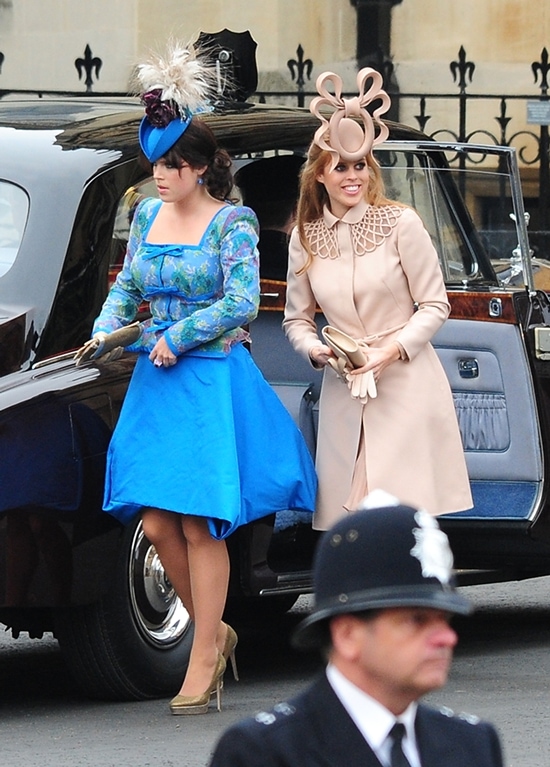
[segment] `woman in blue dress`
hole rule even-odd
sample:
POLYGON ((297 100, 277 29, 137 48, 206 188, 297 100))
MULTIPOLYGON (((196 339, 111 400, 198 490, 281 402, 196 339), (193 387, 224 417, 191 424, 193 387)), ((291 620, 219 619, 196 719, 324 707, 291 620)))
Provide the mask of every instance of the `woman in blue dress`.
POLYGON ((151 319, 143 323, 140 338, 129 349, 138 353, 138 360, 109 449, 104 508, 125 523, 141 514, 145 533, 156 549, 168 576, 194 622, 194 637, 188 668, 180 692, 170 703, 173 714, 206 713, 212 694, 219 694, 227 659, 233 658, 238 636, 222 619, 229 579, 229 562, 225 538, 240 525, 282 509, 314 510, 316 483, 312 461, 302 436, 242 344, 249 338, 242 326, 255 319, 259 303, 257 221, 251 209, 227 203, 232 189, 231 161, 206 124, 180 103, 165 98, 157 77, 156 86, 143 95, 146 111, 140 127, 140 146, 150 163, 160 199, 145 198, 135 210, 124 264, 94 325, 94 336, 100 337, 132 322, 143 299, 149 300, 151 319))

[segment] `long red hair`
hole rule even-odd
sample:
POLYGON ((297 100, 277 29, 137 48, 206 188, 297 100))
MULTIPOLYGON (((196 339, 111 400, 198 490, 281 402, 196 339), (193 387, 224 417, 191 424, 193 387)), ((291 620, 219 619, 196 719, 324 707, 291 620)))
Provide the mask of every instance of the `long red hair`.
MULTIPOLYGON (((324 185, 317 180, 319 176, 332 161, 332 157, 328 151, 320 149, 316 144, 312 144, 309 149, 307 160, 302 169, 300 177, 300 192, 297 209, 297 225, 300 241, 307 253, 307 260, 299 273, 306 271, 312 263, 313 255, 305 231, 305 225, 322 217, 324 206, 330 207, 329 198, 324 185)), ((365 198, 370 205, 378 206, 397 203, 388 199, 385 194, 384 184, 380 167, 370 152, 365 158, 369 171, 369 180, 365 198)))

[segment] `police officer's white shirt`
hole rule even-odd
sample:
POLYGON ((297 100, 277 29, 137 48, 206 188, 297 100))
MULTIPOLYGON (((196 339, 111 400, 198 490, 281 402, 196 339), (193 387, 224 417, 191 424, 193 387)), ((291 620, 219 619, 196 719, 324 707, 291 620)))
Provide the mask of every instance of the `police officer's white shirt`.
POLYGON ((421 767, 414 727, 414 723, 417 709, 417 704, 413 701, 398 718, 376 700, 352 683, 333 665, 329 664, 326 670, 328 680, 336 695, 379 760, 385 767, 390 767, 390 754, 392 742, 388 736, 392 728, 397 721, 404 724, 406 732, 402 742, 403 751, 410 763, 411 767, 421 767))

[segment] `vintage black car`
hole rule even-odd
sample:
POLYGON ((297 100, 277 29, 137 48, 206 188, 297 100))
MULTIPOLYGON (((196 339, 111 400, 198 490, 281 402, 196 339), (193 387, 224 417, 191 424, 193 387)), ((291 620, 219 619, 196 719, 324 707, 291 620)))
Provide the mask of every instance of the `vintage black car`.
MULTIPOLYGON (((0 621, 17 634, 55 632, 73 676, 89 696, 127 700, 172 694, 177 688, 187 660, 192 627, 139 523, 124 528, 101 510, 105 453, 135 361, 130 353, 111 363, 89 362, 76 368, 72 352, 85 341, 124 253, 133 206, 144 195, 155 194, 148 171, 140 162, 136 137, 142 108, 131 99, 45 97, 22 100, 9 95, 0 102, 0 621)), ((440 518, 451 539, 462 582, 525 578, 550 573, 550 507, 548 503, 550 372, 550 304, 546 294, 548 263, 530 253, 515 153, 509 148, 435 143, 416 131, 394 124, 388 141, 377 150, 389 194, 419 210, 439 252, 453 313, 434 341, 453 389, 475 501, 473 510, 440 518)), ((288 511, 241 529, 229 539, 232 564, 230 608, 262 612, 288 609, 300 593, 310 590, 310 563, 316 539, 308 518, 288 511)), ((261 316, 251 325, 251 353, 299 424, 314 451, 319 374, 298 358, 281 334, 285 280, 263 279, 261 316)), ((267 157, 303 155, 318 123, 307 110, 251 104, 216 110, 205 117, 234 159, 235 169, 267 157)))

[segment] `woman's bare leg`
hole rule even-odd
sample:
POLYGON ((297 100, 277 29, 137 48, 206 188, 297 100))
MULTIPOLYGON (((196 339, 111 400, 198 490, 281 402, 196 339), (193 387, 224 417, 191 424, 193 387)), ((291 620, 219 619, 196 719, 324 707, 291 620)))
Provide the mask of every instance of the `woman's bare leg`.
POLYGON ((229 559, 225 541, 216 540, 210 536, 206 520, 202 518, 184 515, 181 519, 183 533, 187 543, 187 549, 192 602, 194 609, 194 638, 187 672, 180 693, 185 696, 202 695, 211 683, 218 657, 220 636, 226 627, 222 625, 221 621, 226 601, 229 577, 229 559))
POLYGON ((187 542, 184 536, 181 521, 181 515, 153 508, 149 508, 142 511, 142 521, 145 534, 149 540, 155 547, 162 564, 171 583, 189 614, 191 619, 194 620, 194 611, 189 572, 187 542))
POLYGON ((227 627, 221 620, 225 606, 229 577, 229 559, 225 542, 213 539, 209 533, 206 520, 197 517, 176 514, 162 510, 149 508, 142 512, 142 517, 144 532, 156 549, 168 577, 194 622, 194 637, 188 669, 180 694, 187 696, 201 695, 205 692, 212 679, 218 655, 224 645, 227 627))

